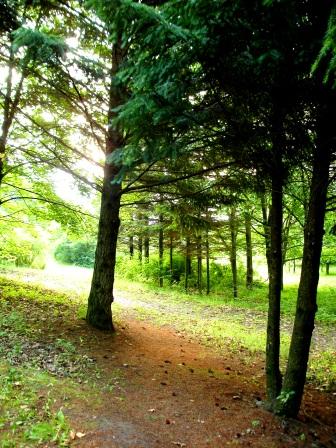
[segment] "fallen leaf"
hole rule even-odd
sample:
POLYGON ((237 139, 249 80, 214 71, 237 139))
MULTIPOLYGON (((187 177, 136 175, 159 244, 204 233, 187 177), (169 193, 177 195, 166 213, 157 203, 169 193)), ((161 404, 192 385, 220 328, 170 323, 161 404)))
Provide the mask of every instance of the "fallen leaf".
POLYGON ((76 437, 78 438, 82 438, 87 434, 80 432, 76 432, 76 437))
POLYGON ((76 433, 72 430, 71 430, 69 435, 71 440, 74 440, 76 436, 76 433))

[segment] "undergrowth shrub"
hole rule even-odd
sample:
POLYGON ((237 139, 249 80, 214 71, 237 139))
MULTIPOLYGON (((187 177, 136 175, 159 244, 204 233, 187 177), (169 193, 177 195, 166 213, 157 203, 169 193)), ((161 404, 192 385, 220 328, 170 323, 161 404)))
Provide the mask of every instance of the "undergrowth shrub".
MULTIPOLYGON (((160 277, 160 268, 158 256, 151 256, 147 261, 144 257, 141 264, 137 257, 132 258, 123 254, 118 254, 116 266, 116 275, 124 279, 142 282, 146 282, 150 284, 157 285, 160 277)), ((164 286, 174 285, 176 287, 184 288, 185 276, 185 258, 181 255, 175 255, 173 259, 173 265, 172 274, 170 271, 170 262, 168 256, 163 258, 161 273, 164 282, 164 286)), ((222 265, 212 262, 210 265, 210 288, 212 292, 220 292, 232 286, 232 276, 230 266, 222 265)), ((191 272, 188 278, 188 288, 193 289, 197 289, 197 266, 195 260, 191 267, 191 272)), ((241 265, 238 269, 238 274, 239 284, 243 285, 245 281, 245 270, 241 265)), ((206 284, 206 267, 204 262, 202 268, 202 281, 204 289, 206 284)))
POLYGON ((67 240, 59 244, 56 248, 54 252, 54 256, 56 260, 62 263, 85 267, 93 267, 94 263, 95 253, 95 242, 80 241, 72 242, 67 240))

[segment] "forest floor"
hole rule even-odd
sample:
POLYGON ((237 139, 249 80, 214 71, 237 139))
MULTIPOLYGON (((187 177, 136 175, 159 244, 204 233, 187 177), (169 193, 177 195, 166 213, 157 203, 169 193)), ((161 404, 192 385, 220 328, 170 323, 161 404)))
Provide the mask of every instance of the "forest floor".
MULTIPOLYGON (((139 305, 134 294, 118 293, 115 315, 116 331, 113 335, 92 329, 77 314, 82 305, 79 299, 56 291, 50 286, 41 288, 18 283, 14 274, 2 278, 0 284, 0 340, 2 388, 0 392, 0 442, 1 448, 41 446, 47 447, 60 446, 116 448, 217 447, 235 446, 268 447, 336 447, 336 395, 322 391, 312 382, 306 387, 304 403, 298 420, 289 421, 273 416, 263 408, 264 390, 264 360, 261 352, 252 352, 228 337, 220 346, 207 336, 200 341, 197 331, 189 331, 200 323, 198 313, 187 307, 166 303, 167 308, 160 307, 160 301, 153 300, 150 305, 143 297, 139 305), (153 303, 159 303, 153 311, 153 303)), ((245 313, 246 325, 249 320, 249 313, 245 313)), ((233 325, 233 320, 228 319, 228 324, 233 325)))

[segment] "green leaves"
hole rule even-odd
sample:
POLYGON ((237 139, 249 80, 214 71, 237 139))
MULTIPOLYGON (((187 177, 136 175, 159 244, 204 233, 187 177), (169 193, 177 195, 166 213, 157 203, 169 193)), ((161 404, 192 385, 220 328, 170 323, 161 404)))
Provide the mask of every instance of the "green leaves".
POLYGON ((32 60, 42 63, 54 63, 58 61, 58 59, 64 59, 68 48, 64 41, 59 37, 36 30, 22 27, 12 33, 14 38, 14 42, 13 46, 14 52, 18 52, 24 46, 27 50, 27 57, 32 60))
MULTIPOLYGON (((326 60, 327 66, 325 70, 323 81, 326 83, 330 80, 331 76, 334 75, 336 68, 336 7, 334 7, 331 12, 329 20, 325 37, 323 43, 322 47, 316 59, 313 64, 310 72, 314 75, 319 69, 323 70, 322 65, 326 60)), ((336 83, 336 79, 334 79, 334 88, 336 83)))

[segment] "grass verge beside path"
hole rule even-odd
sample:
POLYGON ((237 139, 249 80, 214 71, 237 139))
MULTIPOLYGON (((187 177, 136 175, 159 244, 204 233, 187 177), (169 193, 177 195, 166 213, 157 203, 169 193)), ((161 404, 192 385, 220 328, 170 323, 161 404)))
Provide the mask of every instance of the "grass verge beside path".
POLYGON ((86 348, 94 335, 88 334, 86 326, 83 334, 77 312, 80 305, 80 300, 73 301, 71 296, 30 284, 26 284, 5 278, 0 278, 0 448, 17 448, 41 446, 50 447, 68 447, 71 440, 84 436, 80 428, 71 428, 67 418, 67 408, 73 402, 97 402, 99 396, 114 387, 114 377, 104 383, 100 382, 101 373, 97 367, 95 360, 86 354, 86 348))

